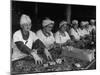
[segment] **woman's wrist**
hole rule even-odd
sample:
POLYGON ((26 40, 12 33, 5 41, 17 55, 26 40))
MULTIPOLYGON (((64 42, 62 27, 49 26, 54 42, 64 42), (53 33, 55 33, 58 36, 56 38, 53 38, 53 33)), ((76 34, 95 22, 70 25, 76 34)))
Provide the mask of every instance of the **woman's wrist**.
POLYGON ((31 49, 33 50, 29 53, 33 54, 37 54, 37 50, 35 49, 31 49))

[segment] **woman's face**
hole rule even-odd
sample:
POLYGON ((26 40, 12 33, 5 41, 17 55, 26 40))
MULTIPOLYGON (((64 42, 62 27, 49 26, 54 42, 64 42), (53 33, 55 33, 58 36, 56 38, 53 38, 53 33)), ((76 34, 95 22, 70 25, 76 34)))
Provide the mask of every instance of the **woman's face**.
POLYGON ((85 27, 86 26, 82 25, 81 28, 84 29, 85 27))
POLYGON ((81 21, 80 26, 81 30, 82 29, 86 27, 84 25, 81 21))
POLYGON ((90 22, 91 25, 94 25, 96 23, 94 22, 90 22))
POLYGON ((53 28, 53 24, 50 24, 46 26, 43 28, 47 31, 45 32, 50 32, 53 28))
POLYGON ((25 24, 21 26, 24 31, 30 31, 31 27, 31 24, 25 24))
POLYGON ((88 23, 85 27, 85 28, 89 28, 89 27, 88 23))
POLYGON ((75 24, 74 27, 75 29, 78 28, 78 24, 75 24))
POLYGON ((67 25, 65 24, 61 26, 60 29, 62 31, 66 31, 67 27, 67 25))

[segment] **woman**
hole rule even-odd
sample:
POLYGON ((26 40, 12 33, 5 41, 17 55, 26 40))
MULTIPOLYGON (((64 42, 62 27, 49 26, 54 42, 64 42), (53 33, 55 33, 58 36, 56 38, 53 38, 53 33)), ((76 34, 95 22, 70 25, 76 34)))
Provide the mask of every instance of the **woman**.
MULTIPOLYGON (((78 28, 79 24, 78 26, 78 21, 77 20, 73 20, 72 22, 73 28, 70 29, 70 34, 72 39, 74 43, 73 44, 74 47, 79 48, 83 48, 84 46, 84 45, 81 40, 80 31, 81 33, 79 26, 78 28)), ((83 23, 83 22, 82 21, 82 23, 83 23)))
POLYGON ((73 20, 72 23, 73 28, 70 29, 70 34, 73 40, 80 40, 79 30, 78 25, 79 27, 78 22, 77 20, 73 20))
POLYGON ((96 21, 93 19, 91 19, 90 22, 90 27, 91 31, 94 30, 96 30, 96 26, 95 25, 96 21))
POLYGON ((87 30, 86 29, 87 22, 83 21, 80 23, 81 28, 80 26, 80 34, 81 38, 83 38, 87 36, 88 34, 87 30))
POLYGON ((90 35, 89 24, 89 22, 87 21, 85 21, 85 28, 87 32, 87 35, 90 35))
POLYGON ((45 46, 44 51, 45 54, 48 60, 51 59, 52 59, 52 57, 49 51, 52 47, 53 49, 53 47, 55 40, 52 32, 51 31, 53 27, 54 23, 54 21, 53 21, 48 18, 47 18, 42 21, 42 25, 43 29, 38 30, 37 33, 38 38, 40 39, 45 46))
POLYGON ((71 40, 69 35, 66 30, 68 28, 67 24, 69 24, 65 21, 61 21, 59 25, 59 29, 55 34, 55 38, 56 44, 64 46, 63 45, 69 44, 67 43, 71 41, 71 40))
POLYGON ((65 20, 61 21, 59 25, 59 29, 55 34, 55 41, 56 47, 54 51, 57 55, 56 54, 56 58, 62 57, 67 55, 63 55, 63 53, 66 53, 66 49, 65 51, 64 48, 68 48, 68 50, 70 50, 74 47, 71 46, 73 42, 72 42, 70 37, 67 31, 68 27, 69 29, 67 21, 63 21, 65 20))
POLYGON ((13 49, 12 60, 15 61, 22 59, 27 58, 27 56, 32 56, 30 57, 34 58, 36 65, 38 63, 42 63, 42 59, 38 56, 36 50, 38 49, 34 46, 37 45, 35 43, 39 42, 37 43, 41 42, 40 41, 37 36, 36 36, 34 32, 31 31, 31 26, 32 26, 30 17, 28 15, 24 14, 23 14, 20 19, 20 25, 21 29, 17 30, 14 34, 13 37, 13 49), (34 42, 34 45, 33 44, 34 42))

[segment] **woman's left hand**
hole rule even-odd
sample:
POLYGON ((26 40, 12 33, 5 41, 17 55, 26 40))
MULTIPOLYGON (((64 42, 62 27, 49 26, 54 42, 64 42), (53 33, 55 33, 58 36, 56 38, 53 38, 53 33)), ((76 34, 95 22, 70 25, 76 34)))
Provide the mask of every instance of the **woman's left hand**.
POLYGON ((52 61, 52 57, 50 53, 47 49, 45 49, 45 53, 46 55, 48 60, 51 59, 52 61))
POLYGON ((73 47, 72 46, 68 46, 68 50, 71 51, 73 50, 73 47))

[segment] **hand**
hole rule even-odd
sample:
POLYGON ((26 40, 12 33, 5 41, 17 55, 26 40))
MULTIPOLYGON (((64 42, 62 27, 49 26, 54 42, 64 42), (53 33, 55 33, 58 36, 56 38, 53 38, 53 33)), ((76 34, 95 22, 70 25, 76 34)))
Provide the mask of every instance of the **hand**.
POLYGON ((68 40, 64 43, 61 45, 65 46, 70 45, 70 44, 72 41, 70 39, 68 40))
POLYGON ((35 64, 42 64, 42 58, 41 58, 34 52, 31 53, 31 54, 35 60, 35 64))
POLYGON ((45 53, 47 57, 47 59, 51 59, 52 61, 52 57, 49 51, 47 50, 49 49, 45 49, 45 53))
POLYGON ((68 46, 68 50, 71 51, 73 50, 73 47, 72 46, 68 46))
POLYGON ((66 41, 69 43, 72 42, 70 39, 66 41))

